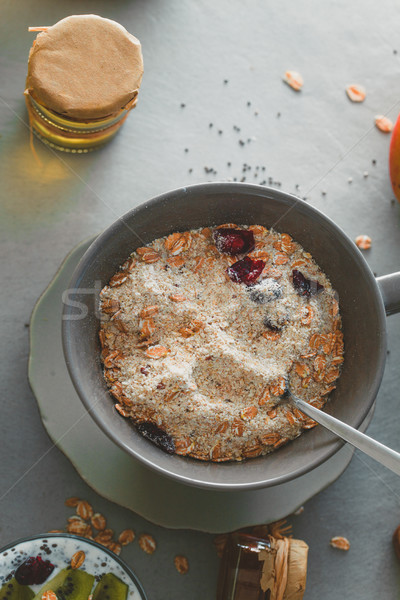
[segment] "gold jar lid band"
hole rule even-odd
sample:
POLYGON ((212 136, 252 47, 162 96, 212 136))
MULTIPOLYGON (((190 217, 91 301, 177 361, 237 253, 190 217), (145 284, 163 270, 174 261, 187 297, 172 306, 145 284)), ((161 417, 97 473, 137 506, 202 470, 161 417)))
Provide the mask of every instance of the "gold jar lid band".
POLYGON ((85 134, 101 131, 110 127, 117 123, 126 116, 129 111, 135 107, 138 95, 135 96, 128 105, 117 112, 105 118, 100 119, 82 120, 67 118, 54 112, 35 100, 30 90, 26 90, 25 95, 29 101, 32 107, 43 120, 48 122, 51 126, 56 127, 66 132, 85 134))
POLYGON ((88 152, 105 144, 111 137, 115 135, 124 122, 130 111, 124 111, 117 120, 115 120, 107 127, 95 130, 85 130, 83 131, 73 130, 68 131, 49 120, 32 104, 32 99, 29 95, 25 95, 26 104, 28 112, 31 136, 30 141, 30 145, 33 153, 40 164, 40 161, 34 148, 32 134, 34 133, 44 142, 51 147, 58 150, 74 153, 88 152))

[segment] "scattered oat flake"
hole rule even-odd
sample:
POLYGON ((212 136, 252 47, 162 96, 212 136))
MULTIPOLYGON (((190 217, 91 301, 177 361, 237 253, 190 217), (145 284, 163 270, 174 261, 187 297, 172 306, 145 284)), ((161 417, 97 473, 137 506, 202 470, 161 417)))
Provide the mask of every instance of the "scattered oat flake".
POLYGON ((377 115, 375 118, 375 124, 377 128, 381 131, 385 133, 389 133, 392 131, 393 127, 393 122, 388 118, 382 115, 377 115))
POLYGON ((185 556, 181 555, 177 555, 174 559, 174 563, 178 573, 183 574, 187 573, 189 569, 189 565, 188 560, 185 556))
POLYGON ((104 530, 99 532, 95 539, 96 542, 103 544, 107 543, 112 540, 114 533, 115 532, 111 529, 106 529, 104 530))
POLYGON ((57 600, 57 597, 55 593, 51 590, 48 590, 42 594, 41 600, 57 600))
POLYGON ((68 533, 73 533, 78 535, 85 536, 90 534, 90 530, 91 528, 85 522, 81 520, 76 519, 68 523, 67 530, 68 533))
POLYGON ((346 87, 346 92, 349 98, 352 102, 363 102, 365 99, 366 95, 366 91, 364 87, 360 85, 356 84, 351 84, 346 87))
POLYGON ((146 355, 150 358, 156 359, 160 359, 168 355, 168 349, 163 346, 159 345, 155 345, 150 347, 145 351, 146 355))
POLYGON ((78 551, 71 557, 71 561, 70 561, 72 570, 73 569, 77 569, 81 567, 85 560, 85 555, 84 551, 78 551))
POLYGON ((141 549, 148 554, 152 554, 155 552, 156 548, 156 542, 154 538, 150 535, 148 534, 142 534, 139 538, 138 542, 141 549))
POLYGON ((121 545, 126 545, 134 541, 135 537, 135 532, 131 529, 126 529, 120 533, 118 540, 121 545))
POLYGON ((76 507, 76 511, 79 516, 83 519, 85 520, 90 519, 93 515, 94 511, 90 504, 86 501, 84 500, 80 500, 82 501, 79 501, 76 507))
POLYGON ((287 71, 285 72, 284 81, 293 89, 297 91, 300 91, 303 85, 303 79, 300 73, 293 71, 287 71))
POLYGON ((367 235, 360 235, 355 238, 355 242, 358 247, 363 250, 366 250, 371 248, 372 241, 370 237, 367 235))
POLYGON ((98 530, 104 530, 106 527, 106 521, 105 517, 101 514, 99 513, 95 513, 91 518, 91 523, 94 528, 98 530))
POLYGON ((121 544, 118 543, 113 541, 108 542, 110 543, 105 544, 107 548, 113 552, 117 555, 119 555, 122 549, 121 544))
POLYGON ((177 302, 182 302, 186 300, 186 297, 182 295, 178 294, 171 294, 169 297, 172 301, 177 302))
POLYGON ((76 497, 71 497, 66 500, 65 501, 65 505, 69 507, 76 507, 80 501, 80 498, 76 497))
POLYGON ((330 545, 333 547, 343 551, 348 551, 350 547, 350 543, 347 538, 339 536, 335 537, 333 537, 330 541, 330 545))

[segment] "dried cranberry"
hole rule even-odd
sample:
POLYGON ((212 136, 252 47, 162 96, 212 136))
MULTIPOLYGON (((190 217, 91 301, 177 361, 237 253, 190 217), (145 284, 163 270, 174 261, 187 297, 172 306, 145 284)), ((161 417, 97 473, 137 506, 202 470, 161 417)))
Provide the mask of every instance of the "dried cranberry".
POLYGON ((54 569, 54 565, 48 560, 43 561, 40 555, 34 557, 30 557, 18 567, 15 573, 15 578, 18 583, 22 585, 32 585, 44 583, 54 569))
POLYGON ((227 274, 231 280, 237 283, 243 283, 248 286, 253 285, 257 280, 261 274, 265 266, 265 262, 261 260, 254 260, 247 256, 232 265, 227 269, 227 274))
POLYGON ((299 295, 309 297, 313 295, 317 294, 323 290, 324 288, 320 283, 314 280, 307 279, 301 272, 295 269, 292 273, 293 283, 294 288, 299 295))
POLYGON ((175 447, 172 438, 164 431, 158 427, 154 424, 149 422, 144 422, 137 425, 138 431, 146 438, 152 442, 166 452, 172 455, 175 451, 175 447))
POLYGON ((220 228, 213 231, 213 236, 216 247, 219 252, 234 255, 245 253, 253 249, 255 244, 253 232, 249 230, 236 229, 232 228, 220 228))

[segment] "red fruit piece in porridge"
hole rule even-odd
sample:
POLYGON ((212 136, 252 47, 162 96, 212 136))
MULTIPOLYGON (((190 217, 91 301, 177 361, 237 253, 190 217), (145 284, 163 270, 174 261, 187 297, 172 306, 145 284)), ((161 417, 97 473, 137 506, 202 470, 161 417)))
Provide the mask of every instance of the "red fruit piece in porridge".
POLYGON ((213 231, 213 236, 216 247, 219 252, 234 255, 245 253, 254 248, 255 244, 254 236, 252 231, 248 230, 229 228, 220 228, 213 231))
POLYGON ((137 429, 141 434, 163 450, 172 455, 175 451, 174 443, 171 437, 163 430, 158 427, 153 423, 149 422, 143 422, 137 425, 137 429))
POLYGON ((292 275, 293 285, 296 291, 300 296, 304 296, 309 297, 316 294, 320 293, 324 288, 319 282, 313 280, 307 279, 299 270, 293 269, 292 275))
POLYGON ((54 569, 54 565, 48 560, 43 561, 40 555, 34 557, 30 557, 21 564, 17 569, 15 573, 15 578, 18 583, 22 585, 34 585, 43 583, 47 579, 54 569))
POLYGON ((248 286, 250 286, 254 284, 260 276, 265 266, 265 262, 261 260, 255 260, 246 256, 229 267, 226 272, 231 280, 237 283, 243 283, 248 286))

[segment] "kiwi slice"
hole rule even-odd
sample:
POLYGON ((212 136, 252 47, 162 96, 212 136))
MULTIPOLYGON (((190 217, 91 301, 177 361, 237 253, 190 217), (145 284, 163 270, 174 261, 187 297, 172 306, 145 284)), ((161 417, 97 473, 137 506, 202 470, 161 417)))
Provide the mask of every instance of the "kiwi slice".
POLYGON ((35 595, 33 591, 30 587, 26 585, 22 585, 17 582, 15 578, 12 578, 1 587, 0 592, 0 600, 32 600, 35 595))
POLYGON ((96 586, 93 593, 93 600, 126 600, 128 595, 128 591, 129 589, 127 584, 113 574, 112 573, 108 573, 103 575, 101 579, 96 586))
POLYGON ((41 600, 43 594, 48 590, 52 590, 56 595, 58 600, 87 600, 93 586, 94 580, 94 576, 84 571, 68 569, 62 569, 56 576, 46 582, 34 598, 34 600, 41 600))

